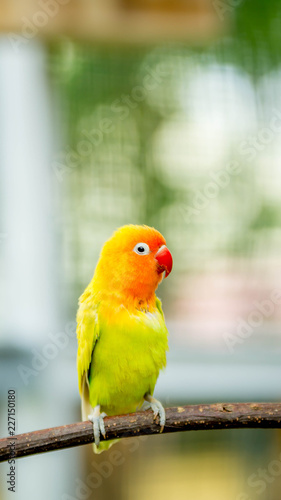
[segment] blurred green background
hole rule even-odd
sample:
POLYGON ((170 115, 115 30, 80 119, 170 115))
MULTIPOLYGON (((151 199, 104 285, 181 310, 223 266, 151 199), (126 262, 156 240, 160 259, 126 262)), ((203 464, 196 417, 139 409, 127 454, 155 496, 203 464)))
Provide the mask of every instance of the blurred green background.
MULTIPOLYGON (((281 165, 281 3, 275 0, 235 1, 210 1, 210 8, 219 33, 201 40, 168 40, 150 44, 95 43, 64 35, 50 39, 36 36, 15 50, 8 33, 0 38, 0 69, 1 213, 0 222, 1 282, 1 435, 6 436, 7 390, 14 386, 17 391, 18 433, 80 420, 80 403, 76 379, 76 341, 73 331, 78 298, 92 277, 101 247, 116 227, 129 223, 153 225, 164 234, 175 261, 172 275, 158 288, 170 333, 170 350, 167 370, 160 376, 155 395, 166 405, 222 401, 280 401, 281 351, 280 302, 274 303, 271 296, 281 289, 281 165)), ((40 498, 141 500, 148 497, 244 500, 280 500, 281 470, 280 432, 276 431, 243 430, 184 433, 123 442, 96 458, 88 446, 17 461, 18 498, 40 498)), ((2 464, 0 498, 8 498, 6 480, 7 466, 2 464)))

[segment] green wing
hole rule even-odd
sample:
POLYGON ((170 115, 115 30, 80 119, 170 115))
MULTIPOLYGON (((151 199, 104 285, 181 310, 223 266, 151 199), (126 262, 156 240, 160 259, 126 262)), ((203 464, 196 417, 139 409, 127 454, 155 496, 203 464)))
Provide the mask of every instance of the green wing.
POLYGON ((156 298, 156 306, 162 317, 164 320, 164 314, 162 308, 162 304, 161 300, 157 297, 156 298))
POLYGON ((88 373, 91 363, 93 350, 100 334, 98 318, 98 305, 94 301, 91 292, 88 287, 80 298, 79 303, 79 307, 77 315, 77 338, 78 342, 77 363, 79 390, 82 401, 82 416, 83 420, 88 420, 88 416, 91 411, 91 407, 89 401, 89 390, 88 373))

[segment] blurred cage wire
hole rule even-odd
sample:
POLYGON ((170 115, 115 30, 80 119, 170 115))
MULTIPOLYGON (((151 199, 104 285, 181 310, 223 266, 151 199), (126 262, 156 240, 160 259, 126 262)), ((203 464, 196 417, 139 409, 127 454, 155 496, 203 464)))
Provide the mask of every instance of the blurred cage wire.
MULTIPOLYGON (((263 299, 280 280, 278 264, 281 239, 280 224, 280 137, 279 72, 274 66, 269 70, 266 48, 260 47, 257 67, 247 67, 249 44, 239 41, 239 58, 235 65, 231 59, 238 43, 232 40, 232 44, 218 41, 205 50, 177 44, 148 49, 120 50, 98 50, 90 46, 66 43, 50 53, 49 66, 53 88, 64 98, 62 129, 67 140, 52 162, 53 175, 64 191, 62 212, 63 259, 69 304, 75 304, 75 299, 90 278, 102 243, 115 228, 126 223, 147 223, 162 231, 173 250, 175 265, 172 287, 165 283, 162 291, 168 316, 188 319, 189 313, 199 321, 216 314, 218 322, 230 313, 223 310, 230 307, 235 315, 241 308, 244 315, 253 300, 263 299), (236 163, 239 174, 228 173, 227 167, 236 163), (211 280, 216 288, 212 297, 208 297, 211 280), (153 86, 149 91, 144 87, 147 81, 153 86), (214 310, 208 311, 207 299, 214 310), (187 293, 190 303, 181 297, 187 293), (225 293, 229 299, 227 304, 224 299, 225 293)), ((280 318, 276 310, 272 320, 280 318)))
MULTIPOLYGON (((187 404, 193 402, 224 400, 280 399, 280 305, 229 353, 224 334, 237 332, 237 318, 247 319, 259 303, 268 300, 272 291, 280 287, 280 139, 281 117, 280 80, 281 7, 276 0, 254 2, 210 2, 218 23, 222 22, 217 6, 222 4, 233 19, 223 35, 200 44, 180 42, 128 47, 106 46, 63 38, 44 45, 45 58, 43 71, 47 76, 51 121, 55 143, 54 154, 48 159, 46 189, 51 185, 51 231, 40 237, 48 251, 48 237, 55 235, 57 251, 52 257, 56 265, 47 269, 54 282, 50 293, 64 317, 53 321, 58 332, 64 320, 74 320, 79 295, 91 279, 101 246, 117 226, 130 223, 153 225, 165 235, 175 263, 173 273, 159 288, 170 333, 170 349, 167 371, 160 376, 157 392, 165 404, 187 404), (229 173, 227 167, 235 161, 240 173, 229 173)), ((248 500, 254 498, 279 500, 280 477, 270 473, 271 460, 280 460, 280 432, 258 430, 203 433, 186 433, 176 436, 156 436, 134 445, 134 440, 116 446, 124 460, 110 472, 110 456, 92 457, 91 447, 22 460, 19 467, 20 482, 19 498, 34 498, 30 478, 43 498, 141 499, 150 496, 208 499, 248 500), (259 467, 265 468, 271 478, 257 485, 259 467), (97 483, 89 482, 89 475, 94 472, 97 483), (253 473, 256 483, 248 481, 253 473)), ((79 403, 75 370, 76 339, 25 386, 16 371, 19 363, 30 364, 34 346, 27 335, 31 328, 25 317, 19 317, 16 341, 22 346, 26 343, 26 361, 22 352, 2 347, 1 368, 19 392, 19 430, 23 432, 79 419, 79 403)), ((49 340, 48 308, 38 322, 43 348, 49 340)), ((1 426, 5 418, 5 382, 1 387, 1 426)), ((123 5, 133 10, 139 8, 139 3, 126 1, 123 5)), ((170 2, 164 0, 158 3, 163 10, 169 10, 170 2)), ((38 230, 40 223, 35 213, 31 223, 38 230)), ((45 299, 44 290, 37 284, 36 293, 45 299)), ((20 242, 14 255, 23 253, 24 245, 20 242)), ((4 330, 3 338, 9 339, 10 330, 4 330)), ((4 480, 0 493, 6 499, 4 480)), ((12 313, 17 317, 11 292, 12 313)), ((33 183, 34 173, 25 182, 33 183)), ((37 315, 33 306, 29 316, 37 315)), ((2 291, 4 305, 7 295, 2 291)))

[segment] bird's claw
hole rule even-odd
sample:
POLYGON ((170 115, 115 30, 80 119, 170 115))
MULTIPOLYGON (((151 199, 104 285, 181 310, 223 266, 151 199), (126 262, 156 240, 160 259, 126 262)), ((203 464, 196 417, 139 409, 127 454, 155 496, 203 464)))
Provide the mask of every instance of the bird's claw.
POLYGON ((106 413, 102 413, 98 415, 93 414, 88 416, 89 419, 93 424, 94 441, 96 446, 98 447, 100 443, 100 435, 101 433, 104 438, 106 438, 106 435, 104 421, 103 419, 106 415, 106 413))
POLYGON ((154 414, 154 419, 153 417, 154 422, 159 416, 160 432, 161 433, 162 433, 165 425, 166 419, 165 410, 160 401, 156 400, 156 399, 151 397, 151 399, 147 400, 148 406, 153 412, 154 414))

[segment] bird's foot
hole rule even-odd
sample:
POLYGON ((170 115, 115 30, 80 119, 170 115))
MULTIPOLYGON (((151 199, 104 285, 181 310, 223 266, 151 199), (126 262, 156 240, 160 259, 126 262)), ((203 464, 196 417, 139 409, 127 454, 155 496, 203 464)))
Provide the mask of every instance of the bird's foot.
POLYGON ((165 414, 165 410, 160 401, 159 401, 150 395, 145 395, 145 400, 148 404, 146 409, 151 408, 154 414, 154 419, 155 421, 158 415, 159 417, 160 429, 160 433, 164 431, 163 430, 165 425, 166 418, 165 414))
POLYGON ((96 446, 98 447, 100 443, 100 433, 105 439, 106 435, 105 428, 103 419, 106 415, 106 413, 100 413, 100 407, 98 404, 94 409, 92 414, 88 416, 89 419, 93 424, 94 441, 96 446))

